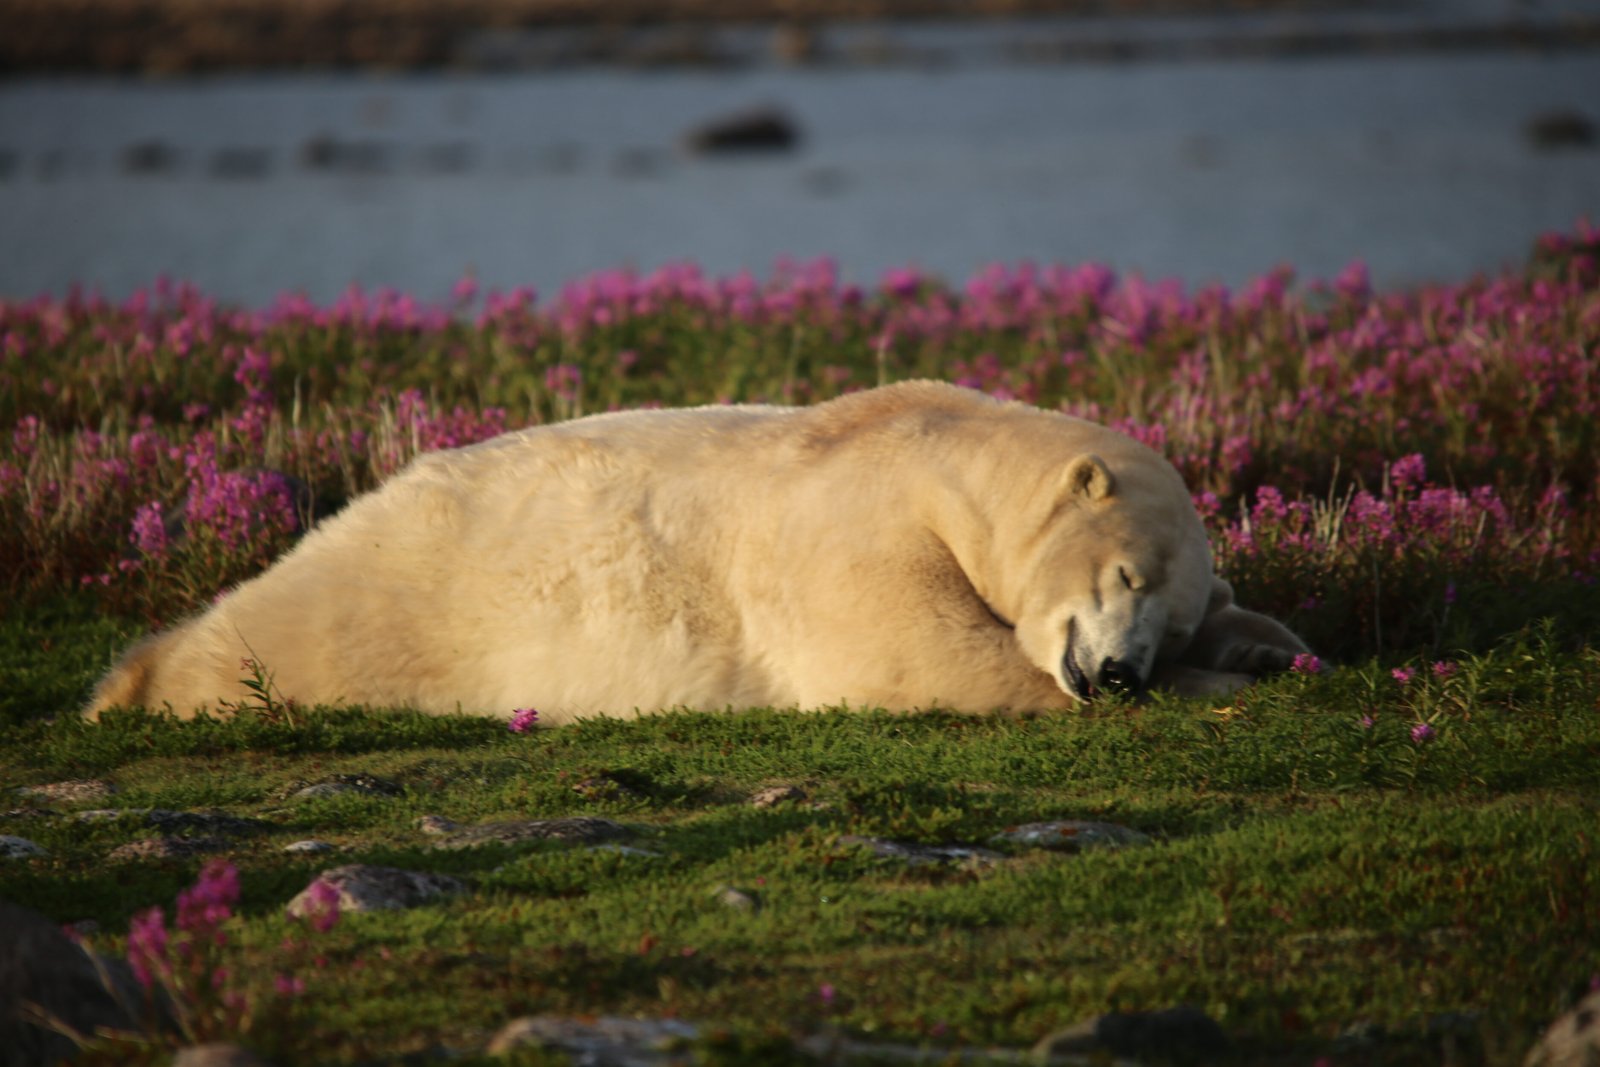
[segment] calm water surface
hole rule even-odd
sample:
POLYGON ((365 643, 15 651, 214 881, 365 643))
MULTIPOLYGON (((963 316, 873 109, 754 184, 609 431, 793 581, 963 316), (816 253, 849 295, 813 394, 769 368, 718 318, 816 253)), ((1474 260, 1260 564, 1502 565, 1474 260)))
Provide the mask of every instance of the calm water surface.
POLYGON ((834 256, 848 278, 870 283, 887 267, 915 264, 959 281, 989 261, 1103 262, 1148 276, 1234 284, 1288 261, 1305 277, 1330 276, 1359 256, 1382 283, 1457 278, 1522 258, 1536 233, 1600 215, 1600 149, 1536 149, 1524 127, 1537 114, 1576 110, 1600 121, 1600 59, 1591 53, 1446 55, 1162 63, 664 71, 596 70, 517 75, 231 77, 194 81, 25 80, 0 84, 0 296, 24 296, 85 282, 118 297, 166 272, 229 299, 258 304, 290 289, 327 301, 353 281, 439 299, 468 270, 490 287, 532 284, 545 291, 594 270, 693 259, 712 272, 767 271, 778 256, 834 256), (683 132, 709 117, 766 105, 791 114, 804 136, 794 152, 736 158, 697 157, 679 148, 683 132))

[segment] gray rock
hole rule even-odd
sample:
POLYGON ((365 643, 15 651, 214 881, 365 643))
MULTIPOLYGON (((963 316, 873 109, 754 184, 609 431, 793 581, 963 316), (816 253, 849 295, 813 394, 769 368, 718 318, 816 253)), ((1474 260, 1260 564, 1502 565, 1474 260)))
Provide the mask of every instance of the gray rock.
POLYGON ((807 799, 806 792, 793 785, 778 785, 764 788, 751 795, 749 802, 754 807, 767 808, 790 802, 797 803, 807 799))
POLYGON ((335 851, 336 847, 328 842, 312 839, 307 839, 290 843, 284 846, 283 851, 291 853, 297 853, 314 854, 335 851))
POLYGON ((0 859, 20 859, 49 856, 48 850, 32 841, 22 837, 10 835, 0 835, 0 859))
POLYGON ((855 835, 845 835, 838 838, 839 844, 867 848, 880 858, 902 862, 912 866, 932 864, 955 863, 970 867, 990 866, 1005 859, 1004 855, 981 847, 965 845, 938 846, 899 842, 883 838, 855 835))
POLYGON ((762 906, 759 898, 755 893, 727 884, 715 888, 712 893, 714 899, 730 909, 753 914, 760 911, 762 906))
POLYGON ((1524 1061, 1524 1067, 1589 1067, 1600 1062, 1600 989, 1590 993, 1569 1011, 1555 1020, 1529 1052, 1524 1061))
POLYGON ((1182 1005, 1170 1009, 1148 1012, 1113 1012, 1046 1036, 1034 1047, 1034 1055, 1041 1059, 1066 1055, 1110 1055, 1138 1060, 1179 1065, 1207 1065, 1231 1053, 1231 1043, 1218 1024, 1198 1008, 1182 1005))
POLYGON ((422 816, 417 820, 416 825, 421 832, 432 835, 445 835, 460 829, 459 824, 442 816, 429 814, 422 816))
POLYGON ((517 1049, 530 1047, 560 1050, 585 1067, 675 1067, 696 1061, 688 1047, 699 1035, 698 1027, 676 1019, 640 1019, 603 1016, 587 1020, 547 1016, 520 1017, 508 1023, 492 1038, 487 1050, 490 1055, 504 1055, 517 1049))
POLYGON ((1008 844, 1062 851, 1076 852, 1089 848, 1109 846, 1114 847, 1149 844, 1152 840, 1144 833, 1112 823, 1092 821, 1059 820, 1026 824, 1008 828, 990 838, 990 844, 1008 844))
POLYGON ((322 781, 305 785, 292 793, 292 799, 309 799, 341 795, 359 795, 393 797, 403 796, 405 789, 398 783, 366 774, 349 775, 335 775, 322 781))
POLYGON ((626 856, 642 858, 661 858, 663 854, 657 851, 612 843, 588 846, 584 851, 595 852, 608 852, 626 856))
POLYGON ((586 799, 601 801, 610 800, 640 800, 644 794, 608 772, 582 778, 572 786, 573 791, 586 799))
POLYGON ((558 840, 580 842, 598 842, 632 835, 632 830, 610 820, 594 817, 569 817, 563 818, 489 823, 458 830, 449 834, 436 843, 435 847, 450 849, 468 848, 491 844, 513 844, 539 840, 558 840))
POLYGON ((787 113, 775 108, 761 107, 709 120, 686 131, 681 140, 685 150, 694 154, 759 151, 764 152, 792 150, 802 138, 798 125, 787 113))
POLYGON ((955 1049, 877 1041, 857 1040, 834 1028, 824 1028, 796 1040, 797 1050, 823 1064, 922 1065, 929 1067, 1147 1067, 1122 1058, 1113 1058, 1102 1050, 1093 1054, 1053 1055, 1035 1051, 993 1047, 955 1049))
POLYGON ((52 809, 29 806, 21 808, 11 809, 0 813, 0 820, 28 819, 57 817, 60 813, 52 809))
POLYGON ((75 779, 58 782, 17 788, 14 792, 25 797, 56 803, 78 803, 103 802, 117 792, 116 786, 109 781, 96 779, 75 779))
POLYGON ((209 1043, 180 1049, 173 1058, 171 1067, 270 1067, 269 1062, 250 1050, 231 1043, 209 1043))
POLYGON ((374 865, 352 864, 323 871, 285 907, 289 916, 299 918, 315 913, 317 906, 312 890, 319 881, 338 890, 338 905, 341 913, 404 909, 424 904, 438 897, 463 892, 466 885, 453 877, 427 872, 416 872, 374 865))
POLYGON ((25 1067, 54 1062, 76 1051, 72 1040, 26 1019, 26 1005, 32 1003, 79 1033, 90 1033, 100 1027, 124 1029, 133 1026, 144 1002, 142 991, 123 962, 96 956, 69 939, 54 922, 33 911, 0 900, 0 1018, 0 1067, 25 1067))
POLYGON ((240 835, 270 829, 272 824, 260 820, 235 816, 221 812, 191 812, 162 809, 93 809, 74 813, 73 820, 81 822, 102 822, 126 819, 169 833, 192 832, 229 835, 240 835))
POLYGON ((149 859, 180 859, 222 851, 229 847, 229 842, 222 838, 206 836, 196 837, 179 837, 170 835, 133 841, 117 847, 107 854, 107 861, 120 862, 149 859))

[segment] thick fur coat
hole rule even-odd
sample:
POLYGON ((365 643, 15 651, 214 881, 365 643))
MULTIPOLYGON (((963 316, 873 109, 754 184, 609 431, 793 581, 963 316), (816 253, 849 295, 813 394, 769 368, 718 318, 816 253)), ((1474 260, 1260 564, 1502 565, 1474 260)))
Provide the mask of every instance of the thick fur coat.
POLYGON ((1100 690, 1164 685, 1186 692, 1222 692, 1289 663, 1305 646, 1279 623, 1234 606, 1228 585, 1213 576, 1206 536, 1178 472, 1152 450, 1103 426, 941 384, 916 381, 859 393, 808 408, 740 406, 616 413, 511 433, 474 446, 429 454, 317 527, 280 561, 200 615, 134 646, 99 686, 88 713, 119 705, 169 706, 181 714, 243 698, 241 659, 262 663, 283 699, 503 714, 533 706, 547 723, 681 706, 704 709, 753 706, 931 708, 983 713, 1070 707, 1100 690))

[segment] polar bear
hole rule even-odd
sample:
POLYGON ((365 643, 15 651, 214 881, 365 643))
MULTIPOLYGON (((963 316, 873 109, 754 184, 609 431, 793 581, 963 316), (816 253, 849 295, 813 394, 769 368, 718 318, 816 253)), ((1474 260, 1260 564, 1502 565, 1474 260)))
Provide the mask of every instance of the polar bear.
POLYGON ((1072 707, 1106 690, 1134 694, 1154 684, 1189 693, 1224 692, 1289 664, 1307 646, 1278 622, 1234 606, 1229 585, 1214 575, 1206 535, 1179 473, 1153 450, 1107 427, 936 382, 908 382, 844 396, 812 407, 727 406, 614 413, 513 432, 473 446, 423 455, 384 485, 320 524, 273 566, 198 616, 135 645, 97 688, 86 714, 121 705, 168 706, 181 715, 243 699, 241 660, 260 662, 281 697, 302 704, 346 703, 502 714, 533 706, 545 724, 673 707, 830 706, 1010 713, 1072 707))

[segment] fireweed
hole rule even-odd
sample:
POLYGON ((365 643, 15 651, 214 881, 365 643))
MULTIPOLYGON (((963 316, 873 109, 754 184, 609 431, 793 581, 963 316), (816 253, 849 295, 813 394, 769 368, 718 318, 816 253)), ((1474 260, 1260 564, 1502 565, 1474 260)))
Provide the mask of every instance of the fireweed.
POLYGON ((299 926, 304 939, 292 933, 272 950, 249 950, 229 939, 229 927, 240 897, 239 871, 228 860, 212 860, 203 867, 194 885, 179 892, 171 927, 162 907, 150 907, 132 916, 127 937, 127 963, 144 1001, 136 1004, 106 980, 140 1030, 71 1035, 83 1048, 110 1056, 116 1062, 144 1062, 152 1056, 163 1063, 173 1047, 220 1040, 276 1042, 308 986, 307 976, 327 963, 319 954, 316 938, 326 934, 339 922, 339 893, 322 881, 314 882, 305 919, 299 926))
POLYGON ((1282 269, 1233 291, 1119 277, 1103 267, 988 267, 959 288, 910 268, 887 272, 874 288, 843 284, 830 261, 780 263, 771 277, 708 278, 692 265, 599 274, 568 285, 543 305, 533 290, 483 293, 468 279, 438 308, 396 292, 351 290, 327 307, 290 295, 259 311, 224 307, 187 285, 161 281, 118 305, 85 293, 0 304, 0 591, 25 598, 85 587, 112 609, 166 622, 259 571, 309 525, 426 451, 472 443, 524 425, 625 407, 744 401, 807 403, 906 377, 934 377, 1109 423, 1165 453, 1190 483, 1217 547, 1219 565, 1248 604, 1286 616, 1334 656, 1450 641, 1474 590, 1590 576, 1600 544, 1599 230, 1542 238, 1528 271, 1391 293, 1375 292, 1359 263, 1331 281, 1298 288, 1282 269))

